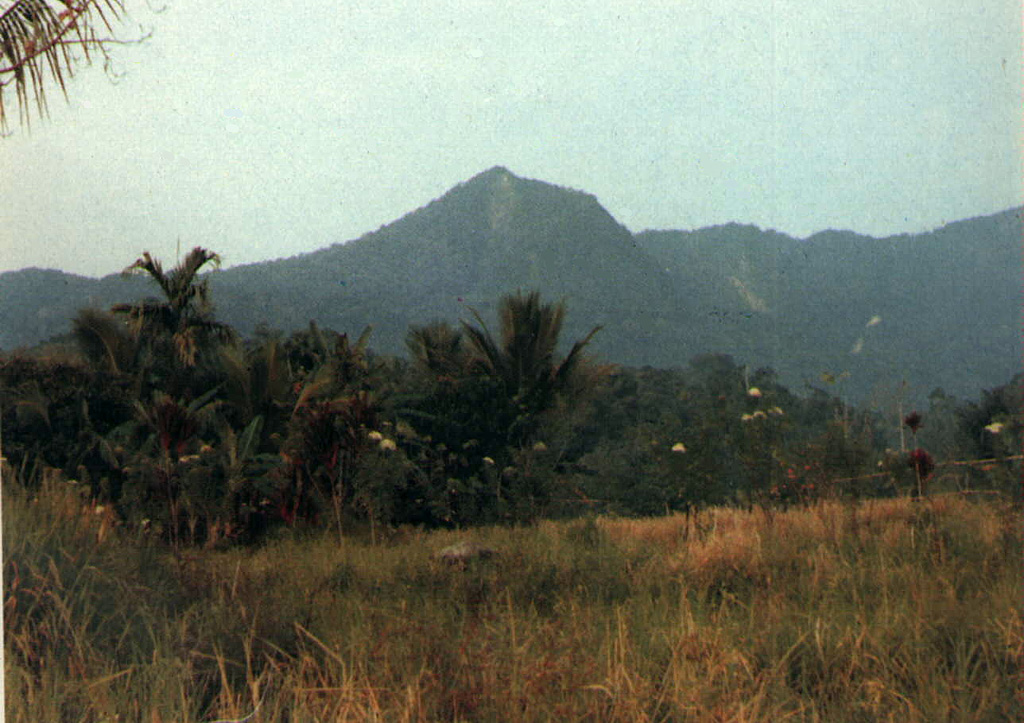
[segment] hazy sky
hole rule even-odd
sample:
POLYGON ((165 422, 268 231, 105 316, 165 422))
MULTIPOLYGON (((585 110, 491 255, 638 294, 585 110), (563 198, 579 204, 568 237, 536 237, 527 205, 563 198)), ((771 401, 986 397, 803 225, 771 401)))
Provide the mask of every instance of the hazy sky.
POLYGON ((458 182, 499 163, 517 174, 591 192, 628 228, 692 228, 738 220, 804 237, 824 228, 846 228, 875 235, 931 229, 952 220, 1000 211, 1022 203, 1021 0, 741 0, 547 1, 384 0, 373 3, 254 3, 171 0, 156 14, 143 1, 126 0, 133 22, 154 30, 145 45, 115 49, 120 80, 113 84, 99 67, 84 68, 70 84, 71 104, 51 92, 52 118, 0 140, 0 271, 40 265, 95 276, 120 270, 146 249, 172 262, 176 246, 204 245, 221 253, 227 265, 292 255, 360 236, 434 199, 458 182))

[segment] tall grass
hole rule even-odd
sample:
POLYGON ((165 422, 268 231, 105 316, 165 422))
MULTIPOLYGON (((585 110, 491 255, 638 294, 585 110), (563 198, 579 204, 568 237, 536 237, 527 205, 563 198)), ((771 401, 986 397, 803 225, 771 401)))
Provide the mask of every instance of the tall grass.
POLYGON ((130 536, 63 484, 53 483, 33 498, 4 491, 9 716, 15 721, 197 721, 240 718, 256 711, 253 721, 438 720, 776 721, 935 721, 1016 720, 1023 709, 1022 532, 1012 511, 997 502, 946 497, 842 504, 835 502, 770 514, 721 508, 692 515, 639 520, 601 518, 528 527, 429 532, 404 530, 377 544, 325 536, 284 536, 253 550, 202 551, 176 559, 143 536, 130 536), (459 566, 442 563, 435 552, 465 538, 499 551, 496 557, 459 566))

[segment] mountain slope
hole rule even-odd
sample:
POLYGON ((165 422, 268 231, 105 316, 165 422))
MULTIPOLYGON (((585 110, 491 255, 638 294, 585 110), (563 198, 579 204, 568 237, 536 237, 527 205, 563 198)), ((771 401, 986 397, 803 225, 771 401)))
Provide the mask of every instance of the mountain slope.
POLYGON ((151 293, 140 279, 126 279, 116 275, 97 279, 67 274, 59 271, 31 268, 0 274, 0 349, 10 349, 39 342, 70 331, 71 321, 78 309, 86 307, 109 308, 112 304, 136 299, 151 293))
MULTIPOLYGON (((595 343, 598 350, 615 340, 628 339, 629 346, 656 344, 653 334, 678 314, 681 302, 671 278, 645 253, 637 248, 630 233, 615 221, 591 195, 518 178, 503 168, 494 168, 460 185, 432 203, 360 239, 289 260, 230 269, 215 276, 215 293, 222 302, 226 318, 246 331, 261 320, 259 309, 273 309, 277 325, 289 328, 307 324, 312 316, 325 325, 347 330, 373 323, 376 348, 399 353, 409 322, 421 323, 434 319, 468 318, 470 306, 486 314, 501 294, 521 288, 540 289, 548 298, 564 298, 570 309, 568 334, 579 335, 600 323, 607 327, 595 343), (231 310, 249 309, 244 317, 231 310)), ((642 363, 647 357, 642 352, 625 356, 629 363, 642 363)))
POLYGON ((880 399, 906 380, 924 394, 937 386, 965 395, 1008 379, 1022 367, 1019 338, 1022 208, 986 217, 957 222, 928 233, 875 239, 848 232, 827 231, 803 240, 735 225, 690 232, 644 232, 635 236, 637 243, 670 269, 678 283, 692 287, 704 284, 703 296, 724 307, 746 307, 747 312, 729 321, 730 330, 718 348, 774 366, 791 378, 817 379, 821 372, 851 372, 850 386, 859 397, 873 392, 880 399))
MULTIPOLYGON (((521 178, 498 166, 460 184, 436 200, 356 240, 292 258, 222 270, 210 275, 218 316, 247 334, 263 323, 289 332, 310 322, 357 334, 366 324, 374 325, 374 348, 400 354, 409 323, 468 318, 475 308, 489 321, 499 295, 518 289, 538 289, 549 299, 565 298, 569 306, 565 341, 582 336, 599 323, 605 327, 592 348, 606 360, 633 365, 682 366, 696 353, 728 352, 745 364, 774 367, 790 387, 818 381, 822 372, 851 372, 842 390, 854 399, 883 399, 906 380, 920 396, 939 386, 954 394, 969 395, 1007 381, 1020 367, 1019 325, 1022 209, 954 223, 929 233, 876 239, 844 231, 827 231, 802 240, 736 223, 693 231, 649 231, 631 235, 589 194, 521 178)), ((67 332, 75 309, 88 305, 103 307, 154 292, 143 280, 112 276, 97 280, 31 269, 0 275, 0 347, 9 349, 67 332)))

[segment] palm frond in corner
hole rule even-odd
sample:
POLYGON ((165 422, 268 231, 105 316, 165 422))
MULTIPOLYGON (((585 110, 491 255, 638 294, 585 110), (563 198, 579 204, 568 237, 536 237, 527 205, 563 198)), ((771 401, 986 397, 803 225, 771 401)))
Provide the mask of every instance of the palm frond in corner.
POLYGON ((78 65, 90 63, 97 55, 108 61, 108 45, 123 42, 114 37, 113 23, 124 17, 124 7, 121 0, 0 0, 0 131, 7 128, 5 92, 12 84, 22 123, 28 123, 32 104, 40 116, 47 115, 46 86, 52 82, 67 96, 66 79, 72 76, 78 65))

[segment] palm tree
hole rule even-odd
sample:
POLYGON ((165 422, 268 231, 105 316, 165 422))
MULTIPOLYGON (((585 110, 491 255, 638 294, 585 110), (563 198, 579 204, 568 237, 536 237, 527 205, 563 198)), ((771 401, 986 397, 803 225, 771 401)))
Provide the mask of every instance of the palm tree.
POLYGON ((23 122, 29 119, 30 95, 40 116, 46 116, 45 82, 48 74, 66 96, 65 78, 70 77, 81 61, 90 62, 94 53, 108 60, 108 45, 119 41, 112 37, 112 21, 119 20, 125 12, 121 0, 59 0, 0 0, 0 130, 7 128, 3 90, 13 83, 18 107, 23 122), (97 27, 110 35, 96 33, 97 27))
MULTIPOLYGON (((236 416, 243 426, 251 423, 254 419, 286 416, 289 409, 289 399, 292 389, 291 373, 288 362, 279 342, 275 337, 261 340, 258 345, 248 349, 238 343, 223 346, 220 350, 220 363, 224 378, 224 394, 227 402, 235 411, 236 416)), ((271 428, 276 427, 272 422, 271 428)))
POLYGON ((552 408, 558 396, 570 390, 581 379, 584 361, 583 350, 601 327, 595 327, 581 340, 575 342, 565 358, 557 359, 557 347, 566 312, 565 302, 543 304, 538 292, 523 293, 519 291, 502 298, 499 304, 500 339, 494 338, 477 312, 473 312, 479 327, 463 322, 463 328, 472 353, 471 368, 499 383, 505 397, 517 410, 520 432, 517 437, 532 430, 537 416, 552 408))
POLYGON ((78 312, 72 323, 72 333, 82 354, 93 368, 103 372, 117 375, 130 372, 135 365, 137 340, 123 322, 110 314, 96 309, 84 308, 78 312))
POLYGON ((181 366, 188 368, 196 365, 198 355, 212 340, 231 341, 235 335, 230 326, 217 321, 213 317, 207 280, 199 278, 200 270, 209 263, 219 267, 221 260, 218 254, 200 247, 194 247, 174 269, 166 273, 161 263, 146 252, 137 261, 122 272, 126 275, 146 274, 160 287, 165 300, 150 298, 134 304, 119 304, 112 307, 112 312, 126 314, 140 336, 164 336, 170 339, 175 357, 181 366))
POLYGON ((435 322, 422 326, 411 326, 406 338, 406 345, 414 362, 421 371, 436 379, 445 378, 454 378, 465 372, 469 358, 462 331, 445 322, 435 322))
POLYGON ((136 427, 149 433, 149 437, 138 457, 138 463, 133 462, 139 483, 133 491, 137 504, 153 504, 158 509, 165 506, 167 531, 175 550, 179 548, 184 521, 181 514, 188 509, 188 488, 181 467, 190 448, 199 444, 203 430, 214 425, 220 403, 214 399, 218 390, 214 389, 189 402, 173 398, 163 392, 156 392, 148 403, 136 400, 135 405, 136 427))
POLYGON ((505 519, 530 519, 550 491, 539 456, 547 446, 531 446, 543 424, 552 424, 548 430, 561 438, 573 403, 594 378, 582 354, 598 328, 573 345, 564 357, 559 355, 558 344, 566 312, 564 303, 544 304, 537 293, 517 293, 503 297, 499 303, 500 334, 495 338, 478 313, 472 312, 477 324, 463 322, 459 328, 442 323, 411 327, 405 342, 424 385, 406 397, 398 412, 416 429, 416 451, 426 472, 417 482, 417 497, 428 500, 429 513, 436 521, 459 522, 505 519))

